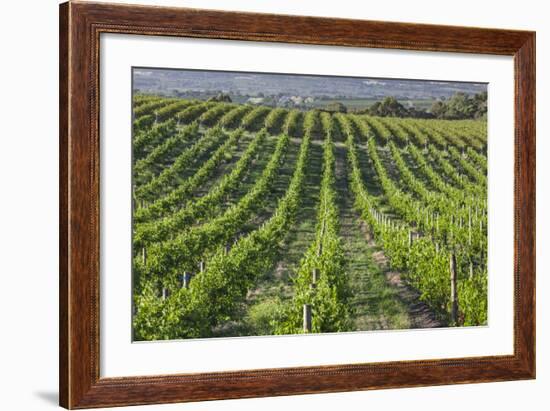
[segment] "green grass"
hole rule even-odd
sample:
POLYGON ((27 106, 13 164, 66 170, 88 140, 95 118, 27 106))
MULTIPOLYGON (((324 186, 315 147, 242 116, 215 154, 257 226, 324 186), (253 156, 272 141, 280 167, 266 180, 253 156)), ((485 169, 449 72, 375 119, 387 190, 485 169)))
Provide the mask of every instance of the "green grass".
POLYGON ((381 255, 381 250, 368 240, 368 230, 361 222, 361 218, 353 206, 353 202, 349 195, 350 193, 345 152, 344 147, 340 146, 336 148, 336 186, 339 200, 340 222, 340 236, 342 237, 348 264, 348 279, 352 294, 351 304, 353 311, 352 316, 356 331, 369 330, 410 328, 407 306, 399 297, 397 289, 391 286, 386 279, 386 268, 375 260, 374 253, 381 255))

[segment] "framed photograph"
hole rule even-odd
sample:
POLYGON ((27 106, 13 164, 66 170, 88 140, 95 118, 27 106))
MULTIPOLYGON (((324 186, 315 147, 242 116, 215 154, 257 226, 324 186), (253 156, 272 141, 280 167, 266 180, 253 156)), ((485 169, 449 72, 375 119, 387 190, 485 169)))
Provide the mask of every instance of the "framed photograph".
POLYGON ((198 10, 194 9, 70 2, 60 5, 60 405, 70 409, 526 379, 535 378, 535 32, 198 10))

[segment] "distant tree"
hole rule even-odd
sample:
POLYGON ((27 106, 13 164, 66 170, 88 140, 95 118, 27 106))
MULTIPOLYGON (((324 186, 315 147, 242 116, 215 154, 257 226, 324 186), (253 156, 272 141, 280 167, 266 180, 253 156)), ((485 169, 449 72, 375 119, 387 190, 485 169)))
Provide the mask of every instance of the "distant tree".
POLYGON ((430 111, 435 118, 445 118, 447 108, 446 104, 442 101, 437 101, 432 104, 430 111))
POLYGON ((472 100, 466 94, 462 92, 458 92, 453 95, 447 102, 446 119, 458 119, 473 118, 475 107, 472 100))
POLYGON ((476 106, 476 110, 474 116, 476 118, 485 118, 487 115, 487 103, 488 95, 486 91, 479 93, 474 96, 474 101, 476 106))
POLYGON ((408 117, 417 118, 423 118, 425 119, 434 118, 433 114, 425 110, 421 109, 414 108, 416 107, 412 107, 408 109, 408 117))
POLYGON ((225 102, 232 102, 232 101, 231 97, 227 94, 223 93, 219 93, 215 96, 211 97, 206 101, 225 102))
POLYGON ((380 102, 375 103, 369 107, 369 112, 371 115, 387 117, 406 117, 409 113, 407 109, 394 97, 390 96, 391 97, 386 97, 380 102))
POLYGON ((444 119, 470 119, 483 118, 487 113, 487 93, 484 92, 476 94, 472 97, 462 92, 458 92, 445 101, 437 101, 433 103, 430 112, 434 117, 444 119))
POLYGON ((475 94, 474 96, 474 100, 487 103, 488 94, 487 91, 483 91, 483 92, 475 94))
POLYGON ((327 105, 325 109, 330 112, 338 112, 345 113, 347 112, 347 108, 343 103, 339 102, 332 102, 327 105))

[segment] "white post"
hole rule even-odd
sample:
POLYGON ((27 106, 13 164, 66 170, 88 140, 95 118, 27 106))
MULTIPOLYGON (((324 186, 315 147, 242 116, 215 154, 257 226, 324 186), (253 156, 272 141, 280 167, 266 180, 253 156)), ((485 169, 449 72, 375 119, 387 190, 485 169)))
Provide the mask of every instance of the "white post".
POLYGON ((183 280, 182 282, 183 288, 189 288, 190 283, 191 279, 191 273, 186 271, 186 272, 183 273, 182 280, 183 280))
POLYGON ((450 271, 451 293, 451 320, 454 325, 458 325, 458 307, 457 284, 457 275, 456 258, 454 253, 450 255, 450 271))
POLYGON ((318 268, 314 268, 312 271, 312 282, 314 285, 317 281, 319 277, 319 272, 318 268))
POLYGON ((311 305, 307 304, 303 304, 303 331, 306 333, 310 333, 312 329, 312 320, 311 305))

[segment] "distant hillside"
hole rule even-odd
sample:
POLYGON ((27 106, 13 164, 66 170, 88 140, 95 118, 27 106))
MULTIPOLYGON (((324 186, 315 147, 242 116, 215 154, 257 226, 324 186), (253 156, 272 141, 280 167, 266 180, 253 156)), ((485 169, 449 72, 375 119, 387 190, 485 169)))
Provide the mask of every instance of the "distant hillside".
POLYGON ((388 96, 393 96, 399 99, 415 99, 422 100, 431 99, 448 98, 457 92, 463 92, 471 95, 487 90, 486 84, 476 83, 384 79, 278 74, 267 74, 236 72, 226 72, 194 70, 176 70, 138 68, 134 70, 133 89, 149 93, 175 94, 179 92, 223 92, 236 95, 254 96, 263 95, 267 96, 282 95, 313 96, 313 97, 378 99, 388 96))

